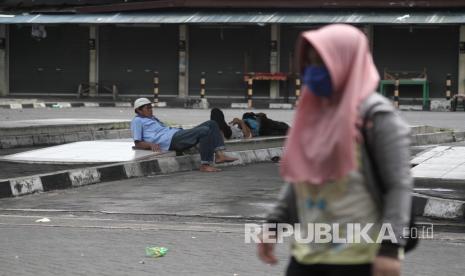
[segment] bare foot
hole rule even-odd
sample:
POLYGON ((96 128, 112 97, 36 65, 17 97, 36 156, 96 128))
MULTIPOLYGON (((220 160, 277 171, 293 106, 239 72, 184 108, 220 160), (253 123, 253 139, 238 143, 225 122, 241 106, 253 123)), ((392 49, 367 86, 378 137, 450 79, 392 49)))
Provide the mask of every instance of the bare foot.
POLYGON ((217 168, 216 168, 206 164, 205 165, 201 165, 200 167, 200 171, 203 172, 219 172, 222 170, 217 168))
POLYGON ((239 159, 237 158, 231 157, 225 156, 227 155, 223 155, 221 156, 217 156, 215 159, 215 163, 219 164, 222 163, 228 163, 233 162, 239 159))

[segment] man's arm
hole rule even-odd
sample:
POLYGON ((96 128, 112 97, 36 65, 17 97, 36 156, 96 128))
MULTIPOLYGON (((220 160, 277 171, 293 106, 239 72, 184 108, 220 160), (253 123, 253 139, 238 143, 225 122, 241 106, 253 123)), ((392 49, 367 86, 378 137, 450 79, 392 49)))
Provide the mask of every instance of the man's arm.
POLYGON ((143 141, 137 141, 137 140, 133 143, 135 143, 135 147, 136 149, 140 149, 151 150, 155 152, 160 152, 161 150, 159 144, 156 144, 143 141))
POLYGON ((234 124, 238 124, 241 129, 243 134, 246 139, 252 137, 250 129, 244 121, 238 118, 234 118, 232 122, 234 124))
POLYGON ((158 152, 160 151, 160 148, 158 144, 155 144, 143 141, 143 126, 141 122, 141 121, 136 118, 131 123, 131 131, 132 137, 134 140, 136 150, 137 149, 143 149, 150 150, 158 152))

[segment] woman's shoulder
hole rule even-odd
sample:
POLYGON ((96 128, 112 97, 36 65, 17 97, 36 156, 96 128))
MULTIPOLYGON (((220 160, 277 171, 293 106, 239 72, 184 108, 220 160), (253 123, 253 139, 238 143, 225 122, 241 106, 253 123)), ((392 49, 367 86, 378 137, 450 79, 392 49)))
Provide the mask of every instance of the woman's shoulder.
POLYGON ((401 133, 405 133, 410 132, 410 128, 408 124, 401 116, 397 109, 392 103, 389 99, 377 93, 373 93, 363 101, 360 107, 360 115, 363 119, 364 123, 368 120, 379 126, 376 129, 381 132, 389 134, 389 132, 401 133), (379 114, 384 116, 374 116, 379 114))

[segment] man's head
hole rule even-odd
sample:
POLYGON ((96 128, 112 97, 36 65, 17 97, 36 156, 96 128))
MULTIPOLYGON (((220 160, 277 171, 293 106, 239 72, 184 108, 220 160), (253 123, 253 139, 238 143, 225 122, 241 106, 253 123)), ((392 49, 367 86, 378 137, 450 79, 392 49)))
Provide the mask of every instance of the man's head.
POLYGON ((146 98, 137 98, 139 99, 135 100, 134 105, 135 112, 139 115, 145 117, 149 117, 153 116, 152 105, 151 101, 146 98))

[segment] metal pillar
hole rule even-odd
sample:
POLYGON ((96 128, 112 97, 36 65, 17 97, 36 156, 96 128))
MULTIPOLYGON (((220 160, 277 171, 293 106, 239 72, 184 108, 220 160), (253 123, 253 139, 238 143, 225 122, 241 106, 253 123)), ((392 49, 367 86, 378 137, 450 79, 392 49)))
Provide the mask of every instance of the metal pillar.
POLYGON ((250 75, 247 81, 247 97, 248 107, 250 110, 253 106, 253 80, 252 75, 250 75))
POLYGON ((9 38, 8 25, 0 25, 0 97, 9 96, 9 38))
MULTIPOLYGON (((276 24, 271 24, 271 31, 270 54, 270 72, 275 73, 280 71, 280 25, 276 24)), ((270 99, 274 99, 279 97, 279 92, 280 88, 279 85, 279 81, 273 79, 270 83, 270 99)))
POLYGON ((89 96, 94 97, 98 95, 98 53, 98 26, 92 25, 89 30, 89 61, 90 59, 89 66, 89 96))
POLYGON ((463 26, 460 26, 460 36, 459 40, 460 45, 459 56, 459 63, 458 82, 458 92, 464 95, 465 91, 465 25, 461 25, 463 26))
POLYGON ((368 40, 369 46, 370 51, 373 52, 373 25, 364 25, 362 30, 365 34, 368 40))
POLYGON ((189 94, 188 80, 189 78, 188 74, 189 70, 189 66, 188 61, 189 57, 188 38, 188 25, 179 25, 179 53, 178 86, 178 97, 183 98, 187 97, 189 94))
POLYGON ((203 99, 205 98, 205 87, 206 83, 205 72, 201 72, 200 87, 200 98, 203 99))
POLYGON ((159 75, 158 71, 155 71, 154 74, 153 85, 154 83, 154 101, 152 101, 156 104, 158 104, 159 100, 159 75))
POLYGON ((299 102, 299 100, 301 93, 301 80, 299 75, 296 75, 295 82, 295 98, 296 98, 295 102, 295 106, 297 107, 299 102))

